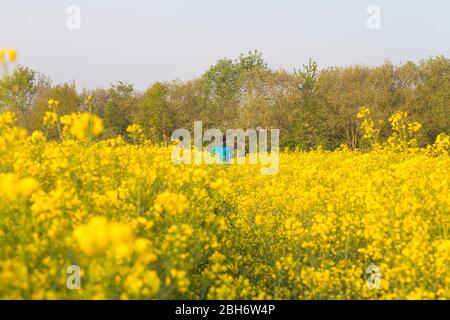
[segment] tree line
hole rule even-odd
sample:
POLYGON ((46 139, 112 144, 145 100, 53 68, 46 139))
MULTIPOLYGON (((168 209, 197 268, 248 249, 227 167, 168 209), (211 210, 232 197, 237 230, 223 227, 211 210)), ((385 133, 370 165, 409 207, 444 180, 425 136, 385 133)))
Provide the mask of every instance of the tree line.
POLYGON ((168 142, 172 131, 179 128, 193 129, 194 120, 202 120, 204 128, 217 128, 223 130, 227 128, 280 128, 280 147, 297 147, 308 150, 320 146, 326 149, 333 149, 343 144, 356 149, 362 140, 356 115, 362 105, 370 108, 373 118, 381 124, 380 138, 390 136, 388 117, 398 110, 406 111, 412 119, 423 124, 419 141, 421 145, 432 143, 440 132, 450 133, 450 59, 442 55, 415 62, 410 61, 396 66, 388 61, 378 66, 355 65, 343 67, 330 67, 319 69, 317 63, 311 60, 301 67, 292 71, 269 69, 260 52, 254 51, 234 59, 225 58, 220 60, 197 79, 182 81, 156 82, 143 92, 134 89, 133 84, 122 82, 112 84, 109 88, 85 89, 78 91, 74 83, 53 84, 49 78, 26 67, 19 66, 0 80, 0 111, 16 111, 19 125, 31 131, 38 130, 45 132, 50 139, 58 134, 51 129, 46 131, 42 120, 50 98, 60 101, 59 115, 82 111, 90 111, 103 118, 105 127, 103 138, 125 135, 129 124, 139 124, 143 129, 146 138, 156 143, 168 142), (89 108, 85 102, 87 97, 91 98, 89 108))

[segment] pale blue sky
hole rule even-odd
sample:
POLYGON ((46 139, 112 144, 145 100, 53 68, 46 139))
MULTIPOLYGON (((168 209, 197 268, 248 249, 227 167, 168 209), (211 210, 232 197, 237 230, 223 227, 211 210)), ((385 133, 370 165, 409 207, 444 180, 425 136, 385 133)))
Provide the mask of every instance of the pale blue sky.
POLYGON ((314 1, 292 0, 167 0, 163 1, 117 0, 42 0, 36 1, 24 0, 0 1, 0 47, 14 46, 19 50, 19 63, 49 75, 54 82, 75 80, 79 88, 107 87, 110 83, 120 80, 134 83, 137 89, 143 89, 154 81, 175 79, 188 80, 200 75, 221 57, 237 57, 240 53, 255 49, 261 51, 270 67, 290 70, 303 64, 311 57, 318 62, 320 67, 361 63, 371 65, 383 63, 386 58, 396 63, 411 60, 417 60, 438 54, 450 55, 450 0, 417 1, 413 0, 330 0, 314 1), (70 31, 66 26, 67 15, 66 8, 73 3, 81 8, 81 30, 70 31), (381 30, 369 30, 366 26, 368 5, 379 5, 381 9, 381 30))

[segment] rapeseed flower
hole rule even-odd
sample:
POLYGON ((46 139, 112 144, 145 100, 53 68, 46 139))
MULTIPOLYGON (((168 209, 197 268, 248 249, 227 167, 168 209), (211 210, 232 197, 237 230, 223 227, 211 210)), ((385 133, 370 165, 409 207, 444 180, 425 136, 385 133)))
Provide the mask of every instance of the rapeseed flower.
MULTIPOLYGON (((0 298, 9 299, 450 299, 448 268, 450 261, 450 156, 450 137, 445 134, 439 135, 433 144, 421 149, 412 143, 420 125, 409 121, 406 113, 396 113, 391 119, 393 134, 389 143, 380 143, 365 152, 343 147, 331 152, 319 149, 308 152, 299 150, 280 152, 280 169, 277 175, 263 176, 255 165, 211 166, 207 165, 177 166, 171 162, 172 146, 130 143, 122 137, 104 140, 86 140, 102 131, 101 119, 87 113, 60 116, 54 99, 45 116, 49 125, 61 125, 61 139, 54 141, 37 130, 28 137, 23 129, 16 127, 14 113, 2 113, 0 119, 0 298), (80 266, 81 290, 67 290, 67 267, 80 266), (380 281, 375 289, 367 285, 372 276, 380 281)), ((360 123, 374 142, 379 126, 367 109, 362 110, 360 123)), ((141 132, 137 126, 128 134, 141 132)))
POLYGON ((14 63, 16 60, 17 56, 17 52, 15 48, 9 48, 8 51, 8 59, 10 63, 14 63))

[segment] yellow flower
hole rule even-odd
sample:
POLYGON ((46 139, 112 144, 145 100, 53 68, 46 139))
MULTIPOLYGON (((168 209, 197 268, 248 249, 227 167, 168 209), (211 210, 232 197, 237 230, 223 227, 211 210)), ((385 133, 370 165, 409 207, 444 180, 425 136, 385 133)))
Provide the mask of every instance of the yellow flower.
POLYGON ((113 222, 109 222, 105 217, 94 217, 85 225, 81 225, 74 230, 73 235, 78 244, 81 251, 88 255, 93 255, 104 251, 108 249, 113 249, 117 255, 114 255, 119 258, 123 257, 122 253, 124 249, 127 250, 128 244, 133 240, 133 236, 131 230, 128 226, 113 222))
POLYGON ((9 61, 10 63, 14 63, 16 59, 17 55, 17 53, 15 49, 16 48, 9 48, 8 51, 8 55, 9 61))
POLYGON ((135 241, 134 246, 137 253, 141 253, 145 252, 148 248, 150 244, 149 240, 144 238, 140 238, 135 241))
POLYGON ((181 270, 174 269, 170 270, 170 277, 167 281, 172 284, 172 280, 174 281, 176 285, 179 292, 183 293, 187 291, 190 283, 189 279, 186 276, 186 271, 182 270, 181 270))
POLYGON ((102 134, 104 130, 103 123, 102 119, 95 115, 86 112, 84 113, 67 115, 61 118, 61 123, 65 124, 64 131, 75 137, 80 140, 84 140, 88 137, 94 137, 102 134))
POLYGON ((88 95, 84 100, 84 104, 87 105, 89 105, 92 100, 92 96, 90 95, 88 95))
POLYGON ((3 62, 3 61, 6 51, 4 48, 0 48, 0 64, 4 63, 3 62))
POLYGON ((16 120, 16 114, 13 112, 9 112, 9 111, 0 114, 0 127, 5 126, 10 126, 14 124, 16 120))
POLYGON ((45 125, 52 125, 56 123, 57 119, 57 114, 55 113, 50 111, 46 111, 44 114, 43 121, 45 125))
POLYGON ((19 184, 20 192, 24 197, 28 197, 29 196, 37 190, 39 189, 39 184, 34 178, 28 177, 21 180, 19 184))
POLYGON ((20 198, 26 198, 39 189, 39 183, 35 179, 31 177, 27 177, 22 179, 18 178, 15 174, 9 173, 8 174, 0 175, 0 196, 10 201, 14 201, 20 198))
POLYGON ((143 130, 141 126, 137 124, 132 124, 134 125, 129 125, 126 130, 128 132, 126 133, 134 134, 138 134, 138 135, 143 133, 143 130))
POLYGON ((408 130, 411 134, 412 133, 419 131, 421 129, 422 125, 416 121, 415 122, 409 123, 408 124, 408 130))
POLYGON ((33 131, 33 132, 30 137, 31 144, 32 143, 38 145, 38 144, 46 142, 46 138, 41 131, 33 131))
POLYGON ((361 107, 359 110, 358 115, 357 113, 357 117, 358 119, 362 119, 364 118, 368 115, 370 115, 370 109, 367 107, 361 107))
POLYGON ((160 279, 158 275, 155 271, 151 270, 141 270, 141 268, 137 268, 137 270, 132 270, 126 278, 124 282, 124 287, 129 295, 138 297, 141 295, 150 298, 154 297, 160 289, 160 279))
POLYGON ((48 102, 48 106, 50 109, 57 108, 59 105, 59 101, 55 99, 49 99, 48 102))
POLYGON ((159 213, 165 211, 170 215, 174 215, 173 216, 181 214, 189 207, 189 203, 186 197, 182 194, 173 193, 168 191, 165 191, 157 196, 154 203, 154 207, 155 211, 159 213))
POLYGON ((389 119, 389 121, 391 124, 393 130, 397 132, 398 132, 403 128, 405 127, 405 124, 404 124, 408 115, 407 112, 403 111, 398 111, 392 115, 389 119))
MULTIPOLYGON (((120 137, 86 143, 77 139, 47 140, 39 130, 26 139, 26 131, 15 127, 15 113, 2 113, 0 119, 0 298, 7 299, 268 299, 450 299, 450 242, 449 238, 450 137, 444 133, 438 136, 435 143, 423 148, 409 142, 419 125, 408 121, 405 114, 394 115, 391 120, 395 128, 389 144, 380 144, 366 152, 342 147, 333 151, 318 149, 307 152, 298 150, 280 152, 280 171, 274 176, 261 175, 256 165, 212 166, 204 164, 177 166, 171 160, 172 146, 144 144, 138 147, 120 137), (79 266, 81 290, 65 290, 69 277, 68 266, 79 266)), ((91 134, 93 115, 74 113, 58 117, 65 135, 86 138, 91 134)), ((360 122, 362 133, 375 137, 380 127, 377 121, 365 115, 360 122)), ((50 122, 56 109, 47 109, 50 122)))

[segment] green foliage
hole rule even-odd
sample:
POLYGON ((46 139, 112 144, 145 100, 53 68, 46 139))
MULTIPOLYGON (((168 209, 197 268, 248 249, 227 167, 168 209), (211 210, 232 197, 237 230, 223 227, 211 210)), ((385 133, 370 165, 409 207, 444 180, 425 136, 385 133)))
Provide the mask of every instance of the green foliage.
POLYGON ((308 108, 315 91, 318 74, 318 66, 316 62, 314 62, 310 58, 308 65, 303 65, 303 69, 295 70, 294 68, 294 73, 296 77, 297 77, 299 81, 297 85, 299 92, 301 92, 302 96, 305 101, 305 106, 308 108))
POLYGON ((449 132, 450 124, 450 60, 442 55, 437 57, 428 59, 420 62, 419 67, 420 78, 422 81, 418 83, 417 93, 418 97, 416 106, 411 113, 415 115, 416 119, 422 122, 423 126, 428 129, 425 133, 424 139, 426 143, 434 142, 437 135, 442 132, 449 132))
POLYGON ((46 85, 40 87, 33 99, 33 104, 28 111, 22 114, 20 124, 29 129, 29 131, 39 130, 46 133, 49 138, 53 138, 59 136, 56 128, 49 129, 44 125, 42 120, 44 116, 45 112, 49 111, 48 102, 51 99, 58 100, 60 103, 57 109, 57 113, 61 116, 79 111, 80 99, 74 83, 67 83, 59 85, 51 86, 46 84, 46 85))
POLYGON ((59 99, 61 114, 86 110, 85 98, 91 96, 90 110, 104 119, 106 137, 126 134, 126 128, 133 123, 141 125, 147 138, 151 138, 155 142, 167 142, 172 131, 177 128, 192 129, 194 120, 202 120, 205 128, 280 128, 280 147, 300 148, 308 150, 322 146, 326 149, 334 149, 345 143, 350 148, 365 147, 355 114, 363 106, 370 108, 372 117, 377 126, 379 140, 386 140, 391 132, 388 117, 398 110, 407 111, 411 120, 420 122, 422 126, 416 137, 419 145, 433 143, 440 132, 450 133, 450 60, 443 55, 420 61, 396 65, 389 62, 373 67, 358 65, 319 69, 317 63, 311 60, 294 72, 269 69, 260 52, 252 51, 235 59, 223 58, 208 69, 200 78, 189 81, 157 82, 143 93, 136 92, 131 84, 120 82, 107 89, 85 90, 78 94, 73 84, 52 85, 45 79, 37 78, 35 73, 27 68, 19 67, 9 76, 0 81, 0 111, 11 110, 17 112, 20 124, 31 130, 42 129, 42 118, 47 108, 48 99, 59 99))
POLYGON ((172 119, 173 115, 169 109, 169 105, 166 98, 168 90, 167 86, 163 83, 157 82, 148 89, 144 94, 144 96, 140 104, 139 113, 137 120, 137 123, 141 125, 144 130, 146 135, 153 139, 156 142, 160 142, 160 137, 166 143, 170 138, 171 132, 174 128, 172 119))
POLYGON ((84 90, 81 94, 81 101, 85 102, 90 95, 91 99, 89 106, 85 103, 79 108, 82 110, 91 112, 97 115, 104 120, 105 116, 106 106, 108 102, 109 96, 108 90, 102 88, 98 88, 93 90, 84 90))
POLYGON ((294 118, 290 135, 287 144, 292 147, 298 146, 304 149, 308 150, 318 145, 323 144, 320 138, 322 136, 321 129, 324 126, 319 125, 323 122, 321 118, 317 96, 316 94, 317 82, 319 75, 317 63, 310 59, 307 65, 303 65, 302 69, 296 70, 294 68, 294 79, 297 90, 297 97, 298 101, 295 103, 295 107, 292 111, 294 118))
POLYGON ((15 69, 11 75, 5 75, 0 81, 0 112, 11 111, 18 113, 22 113, 26 111, 31 107, 33 98, 37 90, 37 84, 36 73, 30 69, 20 66, 15 69))
POLYGON ((137 100, 134 91, 133 85, 123 82, 119 82, 112 85, 108 92, 109 96, 106 104, 104 117, 105 125, 105 132, 106 136, 112 136, 125 133, 127 127, 131 124, 134 117, 137 100))
POLYGON ((234 60, 226 58, 220 60, 205 73, 202 75, 201 80, 203 87, 204 94, 203 99, 204 115, 207 120, 205 124, 210 125, 221 123, 216 127, 225 127, 237 122, 238 107, 243 95, 242 88, 243 80, 247 74, 259 70, 263 70, 267 69, 267 65, 264 61, 261 54, 256 51, 247 53, 247 55, 241 54, 239 58, 234 60))

